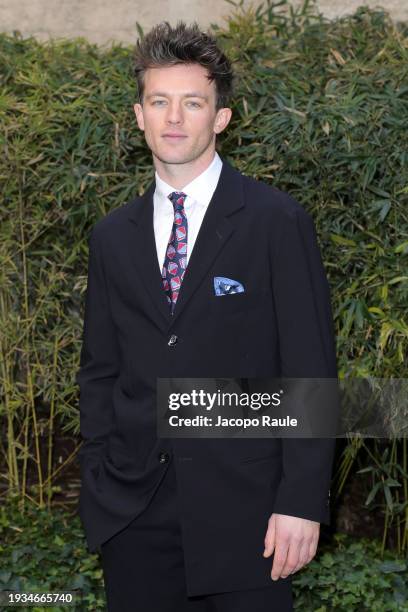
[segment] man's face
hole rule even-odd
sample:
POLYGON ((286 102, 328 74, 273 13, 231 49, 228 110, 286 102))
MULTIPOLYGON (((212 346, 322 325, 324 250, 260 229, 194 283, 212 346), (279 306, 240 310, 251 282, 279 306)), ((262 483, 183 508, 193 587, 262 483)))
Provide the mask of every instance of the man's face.
POLYGON ((197 64, 180 64, 173 66, 148 69, 145 74, 143 105, 135 104, 134 108, 139 128, 145 132, 146 142, 152 152, 161 162, 171 164, 183 164, 193 161, 210 149, 214 150, 216 134, 221 132, 229 122, 232 113, 230 108, 215 110, 216 98, 215 83, 207 79, 207 69, 197 64), (175 133, 182 136, 170 136, 175 133))

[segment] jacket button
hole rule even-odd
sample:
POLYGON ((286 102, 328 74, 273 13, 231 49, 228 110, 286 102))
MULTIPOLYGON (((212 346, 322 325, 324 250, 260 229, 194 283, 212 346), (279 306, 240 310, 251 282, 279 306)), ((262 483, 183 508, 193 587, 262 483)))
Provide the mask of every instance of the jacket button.
POLYGON ((161 452, 159 455, 159 462, 162 463, 167 463, 169 460, 169 454, 165 452, 161 452))
POLYGON ((168 345, 171 346, 172 346, 176 344, 178 339, 177 335, 174 335, 174 334, 169 338, 168 345))

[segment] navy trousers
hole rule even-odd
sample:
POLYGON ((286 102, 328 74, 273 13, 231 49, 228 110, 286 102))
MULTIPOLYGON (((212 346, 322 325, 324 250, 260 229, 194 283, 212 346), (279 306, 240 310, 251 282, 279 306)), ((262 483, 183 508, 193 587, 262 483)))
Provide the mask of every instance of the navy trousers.
POLYGON ((101 545, 101 554, 108 612, 293 612, 291 576, 271 583, 272 588, 253 589, 225 592, 188 597, 186 593, 184 562, 178 504, 176 472, 172 460, 166 473, 147 508, 126 527, 101 545))

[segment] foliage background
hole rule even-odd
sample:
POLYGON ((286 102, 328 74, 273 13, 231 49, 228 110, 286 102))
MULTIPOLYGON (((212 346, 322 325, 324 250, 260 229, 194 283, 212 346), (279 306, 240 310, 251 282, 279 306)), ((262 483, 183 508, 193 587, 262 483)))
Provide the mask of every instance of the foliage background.
MULTIPOLYGON (((234 63, 237 75, 232 122, 218 140, 217 150, 243 173, 272 184, 294 196, 314 217, 332 294, 340 376, 407 377, 407 371, 408 155, 408 24, 394 24, 385 11, 360 7, 353 15, 328 21, 307 2, 295 12, 285 1, 272 4, 269 0, 256 10, 235 7, 224 28, 213 24, 218 39, 234 63)), ((136 126, 133 109, 137 89, 131 73, 131 48, 118 44, 103 50, 83 39, 44 42, 0 34, 1 199, 0 204, 0 343, 1 497, 17 500, 22 511, 27 505, 56 507, 59 493, 69 491, 66 479, 80 443, 78 406, 75 376, 79 363, 87 260, 87 238, 95 220, 143 191, 153 178, 152 156, 136 126), (72 443, 62 449, 56 445, 65 435, 72 443)), ((335 513, 350 482, 357 483, 359 515, 373 514, 382 521, 382 549, 388 545, 401 553, 408 548, 408 511, 407 440, 353 440, 339 444, 334 483, 335 513)))

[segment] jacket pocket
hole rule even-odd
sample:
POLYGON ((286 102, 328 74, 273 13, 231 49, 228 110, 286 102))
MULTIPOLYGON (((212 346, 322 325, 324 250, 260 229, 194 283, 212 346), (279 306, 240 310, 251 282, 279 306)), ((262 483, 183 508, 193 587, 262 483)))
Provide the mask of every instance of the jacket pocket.
POLYGON ((211 297, 211 310, 214 314, 218 313, 225 314, 250 310, 254 308, 262 306, 263 302, 265 298, 266 292, 261 290, 253 291, 217 296, 213 294, 211 297))
POLYGON ((275 451, 266 455, 256 456, 252 456, 246 457, 242 459, 241 460, 242 463, 256 463, 266 461, 268 461, 272 459, 276 459, 279 460, 281 456, 281 452, 279 451, 277 452, 275 451))

